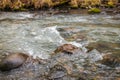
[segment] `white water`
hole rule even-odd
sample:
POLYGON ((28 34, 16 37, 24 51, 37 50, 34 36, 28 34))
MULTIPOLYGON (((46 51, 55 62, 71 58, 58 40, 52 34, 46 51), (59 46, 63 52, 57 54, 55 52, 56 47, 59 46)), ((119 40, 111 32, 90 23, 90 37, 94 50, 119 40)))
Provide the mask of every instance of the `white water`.
POLYGON ((22 52, 27 53, 34 56, 34 58, 38 57, 43 58, 49 58, 49 54, 53 51, 59 46, 63 44, 68 43, 75 45, 82 48, 85 52, 86 50, 83 46, 88 43, 90 42, 97 41, 101 40, 111 42, 120 42, 120 29, 118 26, 120 20, 113 20, 112 18, 117 16, 96 15, 89 15, 84 16, 78 15, 64 15, 46 16, 42 16, 38 14, 34 13, 25 12, 19 13, 1 13, 0 16, 0 50, 14 52, 22 52), (85 31, 86 31, 87 36, 86 34, 88 40, 84 42, 76 43, 76 41, 73 41, 69 42, 64 39, 57 30, 57 28, 68 28, 70 27, 74 28, 76 32, 85 31), (113 27, 113 26, 109 24, 113 24, 117 26, 117 27, 113 27), (107 24, 107 27, 104 27, 106 26, 107 24))
MULTIPOLYGON (((5 51, 16 52, 22 52, 27 53, 31 55, 35 58, 37 57, 44 58, 48 58, 50 53, 54 51, 57 47, 63 44, 68 43, 68 42, 64 40, 65 39, 61 37, 59 32, 56 29, 57 26, 48 27, 44 28, 42 28, 38 26, 32 27, 33 26, 28 26, 25 24, 13 24, 9 23, 8 25, 10 26, 2 27, 1 26, 0 32, 2 32, 0 36, 1 39, 0 48, 1 49, 5 51)), ((80 44, 76 44, 74 41, 73 44, 80 46, 80 44)))

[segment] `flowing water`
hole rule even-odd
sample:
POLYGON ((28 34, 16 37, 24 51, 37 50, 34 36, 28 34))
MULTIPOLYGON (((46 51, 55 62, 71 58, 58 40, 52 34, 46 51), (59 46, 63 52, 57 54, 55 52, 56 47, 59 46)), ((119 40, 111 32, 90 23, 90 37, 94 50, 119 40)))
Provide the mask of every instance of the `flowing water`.
MULTIPOLYGON (((38 12, 30 13, 32 12, 1 12, 0 15, 0 53, 13 52, 22 52, 30 54, 31 55, 35 57, 33 58, 39 57, 44 59, 48 59, 50 56, 49 54, 52 52, 59 46, 66 43, 70 43, 82 48, 86 53, 87 49, 86 47, 91 43, 90 48, 91 46, 99 51, 104 54, 109 53, 115 53, 119 54, 120 52, 120 14, 112 15, 101 14, 97 15, 89 15, 83 14, 85 15, 79 14, 73 14, 65 15, 67 14, 54 15, 50 15, 42 14, 42 15, 38 12), (99 44, 103 45, 101 47, 95 45, 94 47, 94 44, 99 44)), ((95 54, 92 55, 95 56, 95 54)))

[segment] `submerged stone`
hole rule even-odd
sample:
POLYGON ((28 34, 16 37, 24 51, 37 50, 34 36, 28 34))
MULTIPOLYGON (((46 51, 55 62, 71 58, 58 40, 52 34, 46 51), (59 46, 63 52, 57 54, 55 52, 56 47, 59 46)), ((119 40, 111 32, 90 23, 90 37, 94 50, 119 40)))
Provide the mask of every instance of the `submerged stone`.
POLYGON ((0 70, 3 71, 8 71, 13 69, 16 68, 20 67, 27 59, 28 57, 28 55, 21 53, 15 53, 11 54, 5 57, 0 63, 0 70))
POLYGON ((94 49, 88 53, 88 59, 90 59, 90 62, 95 62, 103 59, 102 54, 98 51, 95 49, 94 49))
POLYGON ((119 43, 114 43, 102 41, 97 41, 99 42, 93 42, 88 44, 86 47, 88 50, 88 52, 92 51, 94 49, 98 50, 100 53, 104 53, 113 51, 114 49, 115 51, 120 47, 119 43))
POLYGON ((101 63, 110 67, 115 67, 120 66, 120 54, 118 53, 111 53, 113 54, 108 54, 104 56, 103 57, 103 61, 102 59, 101 63))

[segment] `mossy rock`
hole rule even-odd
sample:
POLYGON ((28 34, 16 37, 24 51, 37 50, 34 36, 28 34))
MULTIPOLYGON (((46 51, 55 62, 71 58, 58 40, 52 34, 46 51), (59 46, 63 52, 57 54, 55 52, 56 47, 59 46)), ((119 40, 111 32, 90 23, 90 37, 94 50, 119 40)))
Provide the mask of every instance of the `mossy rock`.
POLYGON ((113 2, 108 2, 107 7, 112 8, 116 7, 115 6, 113 2))
POLYGON ((101 11, 101 10, 97 8, 92 8, 88 10, 88 13, 93 14, 102 12, 101 11))

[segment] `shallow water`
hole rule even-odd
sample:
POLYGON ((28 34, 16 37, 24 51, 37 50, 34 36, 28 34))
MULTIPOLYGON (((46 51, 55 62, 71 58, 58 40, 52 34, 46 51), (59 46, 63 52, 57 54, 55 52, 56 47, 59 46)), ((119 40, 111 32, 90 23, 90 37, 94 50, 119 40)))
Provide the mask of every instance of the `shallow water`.
MULTIPOLYGON (((41 65, 35 64, 31 66, 31 64, 26 66, 25 69, 22 66, 21 70, 15 71, 5 74, 4 73, 0 73, 0 79, 9 80, 7 79, 12 79, 33 80, 33 79, 40 80, 38 79, 40 78, 38 74, 43 72, 41 70, 46 73, 46 67, 52 65, 53 67, 56 63, 55 59, 68 59, 67 63, 65 63, 69 66, 74 64, 79 66, 77 67, 84 70, 84 74, 91 75, 94 77, 98 76, 98 77, 102 76, 99 80, 112 80, 120 77, 119 74, 120 69, 120 65, 118 65, 114 68, 111 68, 107 66, 106 66, 96 62, 102 59, 103 59, 103 55, 112 53, 113 58, 116 62, 120 64, 119 60, 120 46, 120 14, 112 15, 101 14, 97 15, 79 14, 71 14, 65 15, 67 14, 52 15, 42 14, 38 12, 30 13, 32 12, 1 12, 0 15, 0 54, 3 55, 8 53, 6 52, 21 52, 29 54, 33 56, 34 58, 39 57, 44 59, 48 59, 49 58, 51 53, 59 46, 66 43, 74 44, 82 49, 84 53, 89 52, 86 54, 78 54, 70 56, 68 55, 61 54, 57 56, 53 57, 53 60, 51 60, 51 63, 46 66, 45 65, 41 65), (72 63, 68 61, 72 61, 74 63, 72 63), (33 75, 31 78, 29 76, 33 75)), ((57 77, 64 76, 63 72, 54 73, 50 76, 57 77)), ((77 80, 72 78, 68 80, 77 80)), ((77 73, 77 72, 75 74, 79 75, 77 73)))
MULTIPOLYGON (((48 58, 50 53, 56 49, 56 47, 62 44, 71 42, 81 47, 83 47, 90 43, 90 42, 103 41, 107 42, 120 44, 120 20, 115 18, 119 18, 120 16, 119 14, 113 16, 109 15, 101 15, 103 14, 97 15, 83 15, 79 14, 67 15, 56 15, 52 16, 46 15, 42 15, 38 12, 33 13, 27 12, 18 12, 14 13, 10 12, 1 12, 0 15, 0 50, 4 51, 17 52, 25 52, 35 56, 34 57, 39 56, 37 57, 44 58, 48 58), (62 28, 63 30, 63 31, 61 30, 62 28)), ((117 49, 120 49, 120 47, 117 47, 117 49)))

